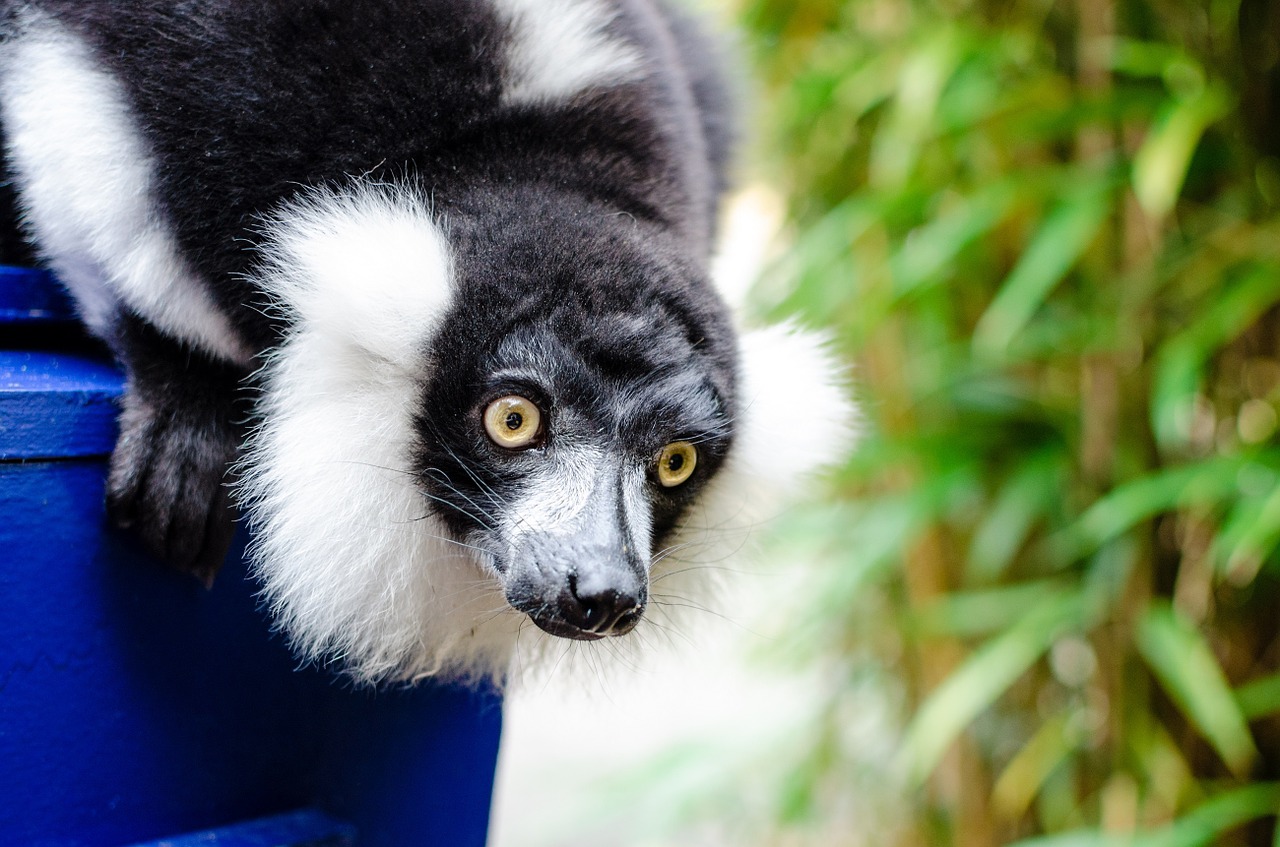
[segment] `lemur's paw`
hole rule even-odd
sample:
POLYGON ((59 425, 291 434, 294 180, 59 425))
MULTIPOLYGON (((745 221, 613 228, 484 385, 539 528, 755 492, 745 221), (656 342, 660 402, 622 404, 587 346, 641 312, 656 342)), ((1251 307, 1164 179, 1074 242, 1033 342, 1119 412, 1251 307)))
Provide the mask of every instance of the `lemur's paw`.
POLYGON ((226 485, 228 469, 236 454, 236 441, 229 425, 218 417, 201 419, 190 410, 153 407, 129 391, 120 420, 120 434, 112 457, 107 489, 107 510, 115 525, 135 532, 150 552, 184 572, 190 573, 210 585, 227 553, 234 531, 234 512, 226 485))

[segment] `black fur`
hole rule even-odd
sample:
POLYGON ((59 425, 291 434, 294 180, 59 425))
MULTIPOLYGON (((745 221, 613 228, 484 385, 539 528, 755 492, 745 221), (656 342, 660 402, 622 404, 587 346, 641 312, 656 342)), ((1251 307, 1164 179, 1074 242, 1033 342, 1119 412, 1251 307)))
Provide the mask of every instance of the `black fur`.
MULTIPOLYGON (((488 5, 478 0, 218 0, 176 3, 165 0, 42 0, 31 5, 49 12, 97 46, 101 61, 122 80, 159 165, 160 196, 182 247, 240 327, 261 348, 275 343, 274 328, 246 304, 256 300, 243 275, 251 266, 258 217, 307 185, 343 183, 355 174, 383 180, 414 176, 447 216, 466 193, 500 196, 500 186, 528 182, 604 202, 617 210, 675 226, 702 256, 709 250, 713 204, 728 160, 726 120, 709 77, 688 80, 672 34, 644 0, 623 0, 623 24, 666 71, 654 80, 551 109, 503 109, 499 103, 499 59, 508 36, 488 5)), ((686 20, 680 19, 686 50, 697 42, 686 20)))

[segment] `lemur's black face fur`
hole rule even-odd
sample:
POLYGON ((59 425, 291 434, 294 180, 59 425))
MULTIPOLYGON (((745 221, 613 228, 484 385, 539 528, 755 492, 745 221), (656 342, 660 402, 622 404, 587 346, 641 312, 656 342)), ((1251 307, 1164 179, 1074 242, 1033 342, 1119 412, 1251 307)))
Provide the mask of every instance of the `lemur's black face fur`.
POLYGON ((649 565, 687 508, 724 460, 732 441, 736 354, 728 320, 716 301, 688 297, 699 271, 678 260, 679 250, 657 232, 586 206, 567 216, 562 209, 533 209, 538 223, 507 227, 489 217, 480 233, 459 234, 468 224, 455 221, 452 235, 463 247, 456 271, 466 277, 448 325, 467 324, 466 315, 501 316, 438 339, 432 349, 435 376, 425 388, 419 424, 418 479, 455 535, 480 550, 501 581, 507 601, 547 632, 580 640, 627 633, 640 619, 646 606, 649 565))

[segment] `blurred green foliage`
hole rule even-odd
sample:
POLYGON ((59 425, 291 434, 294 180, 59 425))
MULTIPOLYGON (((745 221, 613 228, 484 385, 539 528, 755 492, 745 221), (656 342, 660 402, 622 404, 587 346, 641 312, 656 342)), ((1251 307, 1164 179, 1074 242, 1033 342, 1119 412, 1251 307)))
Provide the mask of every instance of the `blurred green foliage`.
POLYGON ((1280 845, 1280 479, 1280 7, 1258 0, 738 0, 750 60, 764 81, 755 134, 762 139, 756 170, 785 196, 794 245, 761 284, 762 310, 828 328, 851 361, 868 433, 825 504, 782 528, 781 541, 831 538, 812 596, 787 646, 786 662, 821 668, 830 702, 772 766, 783 770, 761 839, 780 844, 1045 845, 1280 845), (868 683, 897 694, 902 728, 890 757, 851 768, 838 740, 868 683), (878 792, 906 797, 892 826, 859 835, 843 810, 851 796, 878 792))

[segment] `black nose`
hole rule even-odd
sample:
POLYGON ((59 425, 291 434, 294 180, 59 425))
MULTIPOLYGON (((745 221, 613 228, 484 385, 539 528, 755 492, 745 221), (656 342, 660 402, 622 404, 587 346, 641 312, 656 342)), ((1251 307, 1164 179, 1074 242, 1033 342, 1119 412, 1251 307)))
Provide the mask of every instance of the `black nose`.
POLYGON ((643 613, 643 588, 637 576, 629 572, 612 571, 605 573, 571 574, 568 580, 569 592, 560 594, 559 610, 564 621, 582 630, 600 635, 625 633, 637 624, 643 613))

